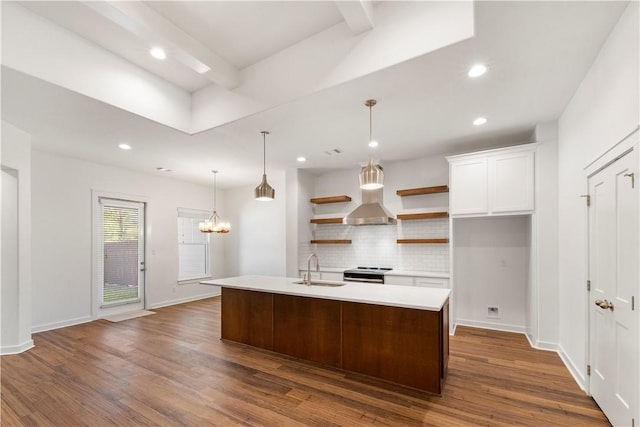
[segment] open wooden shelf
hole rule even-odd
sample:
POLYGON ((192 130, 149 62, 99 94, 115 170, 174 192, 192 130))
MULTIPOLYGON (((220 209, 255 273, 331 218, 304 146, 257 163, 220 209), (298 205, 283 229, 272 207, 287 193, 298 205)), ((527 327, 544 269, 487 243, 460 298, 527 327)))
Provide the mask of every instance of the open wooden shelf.
POLYGON ((399 244, 433 244, 448 243, 450 239, 446 238, 433 238, 429 239, 398 239, 397 242, 399 244))
POLYGON ((310 219, 310 223, 317 224, 337 224, 337 223, 341 224, 343 223, 343 219, 344 218, 341 217, 337 218, 316 218, 310 219))
POLYGON ((426 212, 424 213, 400 214, 396 215, 398 220, 413 220, 425 219, 446 218, 450 217, 448 212, 426 212))
POLYGON ((428 194, 442 193, 449 192, 449 188, 448 185, 443 185, 439 186, 436 186, 417 188, 398 190, 396 192, 397 195, 402 197, 406 196, 410 196, 428 194))
POLYGON ((310 243, 313 244, 350 244, 353 242, 350 240, 311 240, 310 243))
POLYGON ((315 198, 311 198, 310 201, 311 203, 316 204, 336 203, 341 202, 348 202, 352 200, 350 196, 344 195, 340 195, 338 196, 334 196, 315 198))

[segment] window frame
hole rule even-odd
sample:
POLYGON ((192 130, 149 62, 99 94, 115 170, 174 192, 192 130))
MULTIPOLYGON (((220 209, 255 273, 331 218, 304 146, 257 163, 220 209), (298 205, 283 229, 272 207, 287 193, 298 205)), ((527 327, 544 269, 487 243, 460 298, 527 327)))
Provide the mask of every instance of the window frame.
POLYGON ((211 241, 209 234, 200 232, 198 227, 199 223, 207 220, 210 215, 209 212, 200 210, 184 208, 177 208, 177 246, 178 251, 177 264, 178 269, 176 282, 180 285, 194 283, 212 278, 211 241), (198 275, 181 277, 181 249, 183 245, 190 246, 196 246, 204 245, 205 253, 204 275, 198 275), (182 222, 190 222, 190 232, 188 237, 184 235, 185 224, 182 222), (195 236, 201 237, 201 242, 194 241, 195 236))

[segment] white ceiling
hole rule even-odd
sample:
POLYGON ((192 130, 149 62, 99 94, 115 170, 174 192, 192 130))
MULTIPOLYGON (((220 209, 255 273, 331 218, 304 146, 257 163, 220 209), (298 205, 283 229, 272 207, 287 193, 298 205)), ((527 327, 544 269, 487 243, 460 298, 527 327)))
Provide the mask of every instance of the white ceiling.
MULTIPOLYGON (((373 111, 374 136, 381 142, 374 155, 384 162, 528 142, 536 124, 557 119, 570 99, 623 10, 625 2, 476 2, 475 7, 475 36, 430 53, 306 95, 194 135, 180 131, 6 66, 2 70, 2 119, 33 135, 33 148, 150 173, 160 166, 170 168, 174 178, 210 184, 212 168, 219 170, 218 181, 221 188, 258 184, 262 166, 262 130, 272 131, 267 140, 267 170, 302 167, 318 172, 335 168, 355 168, 366 159, 370 116, 363 102, 370 97, 379 100, 373 111), (472 81, 465 75, 469 65, 481 61, 490 68, 486 75, 472 81), (489 122, 480 128, 470 124, 476 116, 487 116, 489 122), (121 141, 134 147, 126 152, 116 148, 121 141), (309 159, 303 166, 294 161, 301 154, 309 159), (343 150, 343 154, 327 155, 334 147, 343 150)), ((209 76, 198 74, 174 62, 157 62, 147 55, 150 33, 143 28, 160 28, 166 45, 168 36, 173 37, 172 46, 228 68, 231 76, 294 45, 345 20, 335 2, 187 2, 148 2, 134 32, 95 12, 102 3, 56 2, 25 2, 20 5, 104 49, 165 80, 184 91, 195 92, 213 84, 209 76)), ((372 33, 384 2, 363 5, 373 11, 372 33)))

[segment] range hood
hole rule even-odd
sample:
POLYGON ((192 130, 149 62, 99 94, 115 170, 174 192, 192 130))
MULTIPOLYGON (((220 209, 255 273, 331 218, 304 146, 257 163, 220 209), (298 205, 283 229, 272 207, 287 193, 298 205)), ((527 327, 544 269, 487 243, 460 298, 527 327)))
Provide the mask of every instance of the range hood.
POLYGON ((343 224, 354 225, 383 225, 396 224, 396 220, 392 214, 382 205, 383 193, 383 188, 375 190, 362 190, 362 204, 343 218, 343 224))

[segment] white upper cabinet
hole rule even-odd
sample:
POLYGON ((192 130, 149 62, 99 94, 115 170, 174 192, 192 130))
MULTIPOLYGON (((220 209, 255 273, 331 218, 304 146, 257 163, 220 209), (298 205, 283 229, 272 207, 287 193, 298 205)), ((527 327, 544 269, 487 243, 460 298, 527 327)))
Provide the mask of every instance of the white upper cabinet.
POLYGON ((461 159, 460 161, 450 162, 450 214, 486 214, 489 208, 488 199, 488 166, 487 157, 481 158, 461 159))
POLYGON ((450 165, 450 212, 453 217, 520 214, 534 212, 534 160, 536 145, 532 144, 446 157, 450 165))

